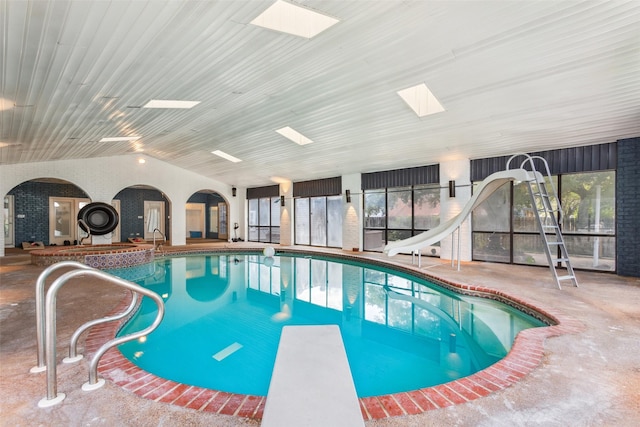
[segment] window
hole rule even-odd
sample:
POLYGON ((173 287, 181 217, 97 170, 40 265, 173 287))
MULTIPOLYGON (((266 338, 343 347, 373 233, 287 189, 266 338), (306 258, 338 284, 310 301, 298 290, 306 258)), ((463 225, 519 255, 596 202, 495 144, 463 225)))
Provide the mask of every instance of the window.
POLYGON ((253 241, 271 243, 279 243, 280 239, 280 197, 263 197, 261 198, 253 198, 248 200, 249 211, 248 212, 249 217, 248 221, 249 229, 248 241, 253 241))
POLYGON ((335 247, 342 248, 342 217, 343 203, 342 196, 322 196, 320 197, 300 197, 295 199, 295 244, 304 245, 335 247))
MULTIPOLYGON (((440 220, 440 187, 435 185, 416 185, 410 186, 368 190, 364 190, 364 251, 382 251, 387 242, 405 239, 430 229, 438 225, 440 220)), ((438 252, 437 245, 429 253, 435 256, 438 252)))
MULTIPOLYGON (((573 268, 611 271, 615 271, 615 250, 616 242, 615 219, 615 171, 610 171, 563 174, 552 177, 553 181, 546 184, 549 190, 552 183, 559 193, 563 212, 558 218, 573 268)), ((544 245, 540 237, 535 211, 531 204, 531 198, 527 183, 516 184, 506 184, 493 194, 473 212, 473 259, 518 264, 547 265, 544 245)))

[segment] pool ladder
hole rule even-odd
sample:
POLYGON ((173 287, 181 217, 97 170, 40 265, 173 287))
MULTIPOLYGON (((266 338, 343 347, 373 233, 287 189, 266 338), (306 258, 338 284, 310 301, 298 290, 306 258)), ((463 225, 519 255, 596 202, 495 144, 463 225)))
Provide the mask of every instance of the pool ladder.
POLYGON ((36 329, 37 351, 37 366, 30 369, 32 373, 47 371, 47 392, 45 397, 38 402, 38 406, 42 408, 48 407, 58 404, 66 397, 64 393, 57 393, 56 356, 56 298, 58 290, 69 280, 76 277, 87 276, 98 278, 132 291, 132 300, 127 309, 120 313, 115 315, 89 321, 79 327, 72 336, 69 347, 69 356, 62 361, 66 363, 75 363, 84 357, 77 354, 77 343, 81 334, 95 325, 122 319, 131 314, 137 305, 140 294, 150 298, 157 304, 158 312, 153 323, 143 330, 110 340, 103 344, 95 353, 90 363, 89 372, 89 381, 82 386, 82 390, 89 391, 94 390, 104 385, 104 379, 98 379, 97 370, 100 359, 110 348, 147 335, 157 328, 164 315, 164 304, 162 298, 157 294, 136 284, 74 261, 63 261, 47 267, 39 276, 36 282, 36 329), (66 267, 75 268, 63 274, 53 281, 46 294, 46 299, 44 290, 46 278, 54 271, 66 267))
POLYGON ((159 251, 163 256, 164 254, 164 245, 166 242, 166 236, 160 229, 156 228, 153 231, 153 243, 154 251, 159 251), (159 233, 162 238, 163 239, 161 243, 156 244, 156 233, 159 233))
POLYGON ((507 161, 506 169, 508 169, 512 160, 517 157, 524 155, 525 159, 519 166, 524 169, 528 165, 534 177, 533 181, 528 181, 528 188, 532 203, 532 207, 538 224, 540 234, 543 241, 545 254, 553 276, 559 289, 561 289, 561 281, 571 281, 576 288, 578 284, 565 244, 560 225, 563 214, 561 203, 552 180, 551 175, 547 161, 543 157, 524 154, 516 154, 507 161), (534 160, 541 162, 546 172, 546 177, 536 171, 534 160), (558 270, 564 262, 566 269, 566 274, 560 275, 558 270), (546 188, 548 179, 551 192, 546 188))

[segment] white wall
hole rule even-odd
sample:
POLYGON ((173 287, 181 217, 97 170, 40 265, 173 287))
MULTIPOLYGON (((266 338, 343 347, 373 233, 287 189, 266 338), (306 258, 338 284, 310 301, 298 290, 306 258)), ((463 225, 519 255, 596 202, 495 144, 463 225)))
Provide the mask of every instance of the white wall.
POLYGON ((362 230, 363 224, 363 214, 362 210, 363 204, 363 200, 361 186, 361 178, 360 174, 351 174, 342 176, 342 185, 343 193, 349 190, 351 194, 351 202, 345 202, 343 214, 343 232, 342 236, 343 246, 343 250, 363 249, 363 234, 362 230))
MULTIPOLYGON (((37 178, 56 178, 68 181, 85 191, 93 202, 101 202, 110 203, 114 196, 123 189, 135 185, 146 185, 151 186, 164 193, 171 203, 170 219, 171 223, 171 242, 175 245, 182 245, 186 243, 186 202, 191 195, 200 190, 213 190, 222 196, 229 205, 229 225, 238 222, 244 230, 245 217, 244 208, 245 190, 238 188, 238 197, 232 197, 231 186, 153 158, 141 155, 124 156, 18 164, 0 166, 0 193, 3 197, 18 184, 37 178), (146 162, 141 164, 137 161, 142 158, 146 162)), ((4 234, 0 232, 0 256, 4 256, 4 234)), ((110 243, 110 237, 105 237, 106 242, 110 243)))
MULTIPOLYGON (((133 185, 149 185, 163 192, 171 203, 171 244, 183 246, 186 242, 186 202, 193 193, 202 190, 212 190, 223 196, 229 205, 229 234, 233 236, 233 222, 239 222, 239 236, 246 240, 247 236, 246 215, 246 188, 237 188, 237 197, 232 197, 231 186, 147 156, 131 155, 125 156, 7 165, 0 166, 0 193, 3 197, 14 187, 26 181, 43 177, 64 179, 76 185, 87 193, 92 201, 109 203, 118 192, 133 185), (137 160, 141 158, 146 160, 142 165, 137 160)), ((445 221, 457 214, 471 197, 470 176, 470 163, 468 159, 449 161, 440 163, 441 207, 441 220, 445 221), (456 180, 456 197, 450 200, 447 189, 449 180, 456 180)), ((342 176, 343 194, 348 188, 351 192, 351 203, 345 203, 343 221, 343 249, 350 251, 354 248, 363 249, 362 232, 363 223, 362 198, 359 173, 342 176)), ((281 245, 293 245, 293 214, 292 183, 280 183, 280 194, 285 196, 285 206, 281 210, 281 245)), ((467 219, 461 228, 461 260, 471 260, 471 221, 467 219)), ((441 242, 441 257, 448 260, 451 255, 451 237, 441 242)), ((0 232, 0 256, 4 256, 4 234, 0 232)), ((110 237, 103 236, 107 240, 98 243, 110 243, 110 237)))
MULTIPOLYGON (((471 198, 470 161, 466 159, 459 160, 440 162, 441 207, 441 222, 445 222, 460 213, 465 205, 471 198), (448 187, 450 180, 454 180, 456 186, 454 198, 450 198, 448 187)), ((460 261, 471 261, 472 238, 471 221, 469 216, 462 224, 460 228, 460 261)), ((452 243, 454 246, 454 258, 457 259, 458 237, 456 233, 441 241, 440 256, 443 259, 451 259, 452 247, 452 243)))

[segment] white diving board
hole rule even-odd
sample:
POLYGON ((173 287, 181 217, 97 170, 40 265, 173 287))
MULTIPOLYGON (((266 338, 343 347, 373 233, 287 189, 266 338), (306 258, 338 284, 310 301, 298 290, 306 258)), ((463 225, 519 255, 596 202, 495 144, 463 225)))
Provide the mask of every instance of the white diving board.
POLYGON ((283 328, 263 415, 262 427, 343 427, 365 426, 339 328, 335 325, 322 325, 320 326, 287 326, 283 328))

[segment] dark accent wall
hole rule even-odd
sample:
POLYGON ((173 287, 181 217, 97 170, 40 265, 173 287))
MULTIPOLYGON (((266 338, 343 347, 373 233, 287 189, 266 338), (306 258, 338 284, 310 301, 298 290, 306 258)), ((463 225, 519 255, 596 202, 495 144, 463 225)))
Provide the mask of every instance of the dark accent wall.
POLYGON ((120 201, 120 216, 121 234, 120 238, 122 242, 126 242, 128 238, 140 237, 144 237, 144 201, 165 201, 165 232, 167 239, 170 239, 170 205, 161 192, 154 189, 126 188, 118 193, 114 198, 120 201))
POLYGON ((617 270, 619 275, 625 276, 640 277, 640 220, 640 137, 621 140, 617 142, 618 158, 617 156, 616 206, 617 240, 616 254, 617 258, 617 270))
POLYGON ((21 247, 22 242, 41 241, 47 246, 49 243, 49 197, 89 198, 83 190, 72 184, 52 183, 34 181, 30 181, 21 184, 12 189, 8 194, 14 196, 14 223, 15 241, 16 247, 21 247), (19 218, 18 215, 24 215, 24 218, 19 218))
POLYGON ((340 195, 342 191, 342 177, 333 177, 324 179, 296 182, 293 183, 293 197, 316 197, 340 195))
POLYGON ((205 205, 205 237, 211 239, 218 239, 218 233, 213 233, 209 231, 211 229, 210 225, 211 219, 209 213, 210 207, 217 207, 219 203, 224 203, 225 201, 220 195, 211 193, 200 192, 194 194, 188 199, 187 203, 200 203, 205 205))
POLYGON ((246 199, 252 199, 272 197, 279 197, 279 185, 275 185, 265 186, 262 187, 248 188, 246 192, 246 199))
POLYGON ((440 177, 439 174, 439 164, 433 165, 393 170, 361 174, 361 190, 377 189, 425 184, 439 184, 440 177))
MULTIPOLYGON (((570 173, 609 170, 616 170, 617 151, 617 143, 607 143, 595 145, 551 150, 528 153, 532 156, 540 156, 546 160, 552 175, 570 173)), ((507 162, 511 156, 497 157, 471 160, 471 181, 481 181, 493 173, 505 170, 507 162)), ((525 157, 520 155, 511 162, 510 169, 519 168, 525 157)), ((544 172, 544 167, 541 161, 535 161, 536 170, 544 172)), ((525 169, 529 169, 525 164, 525 169)))

